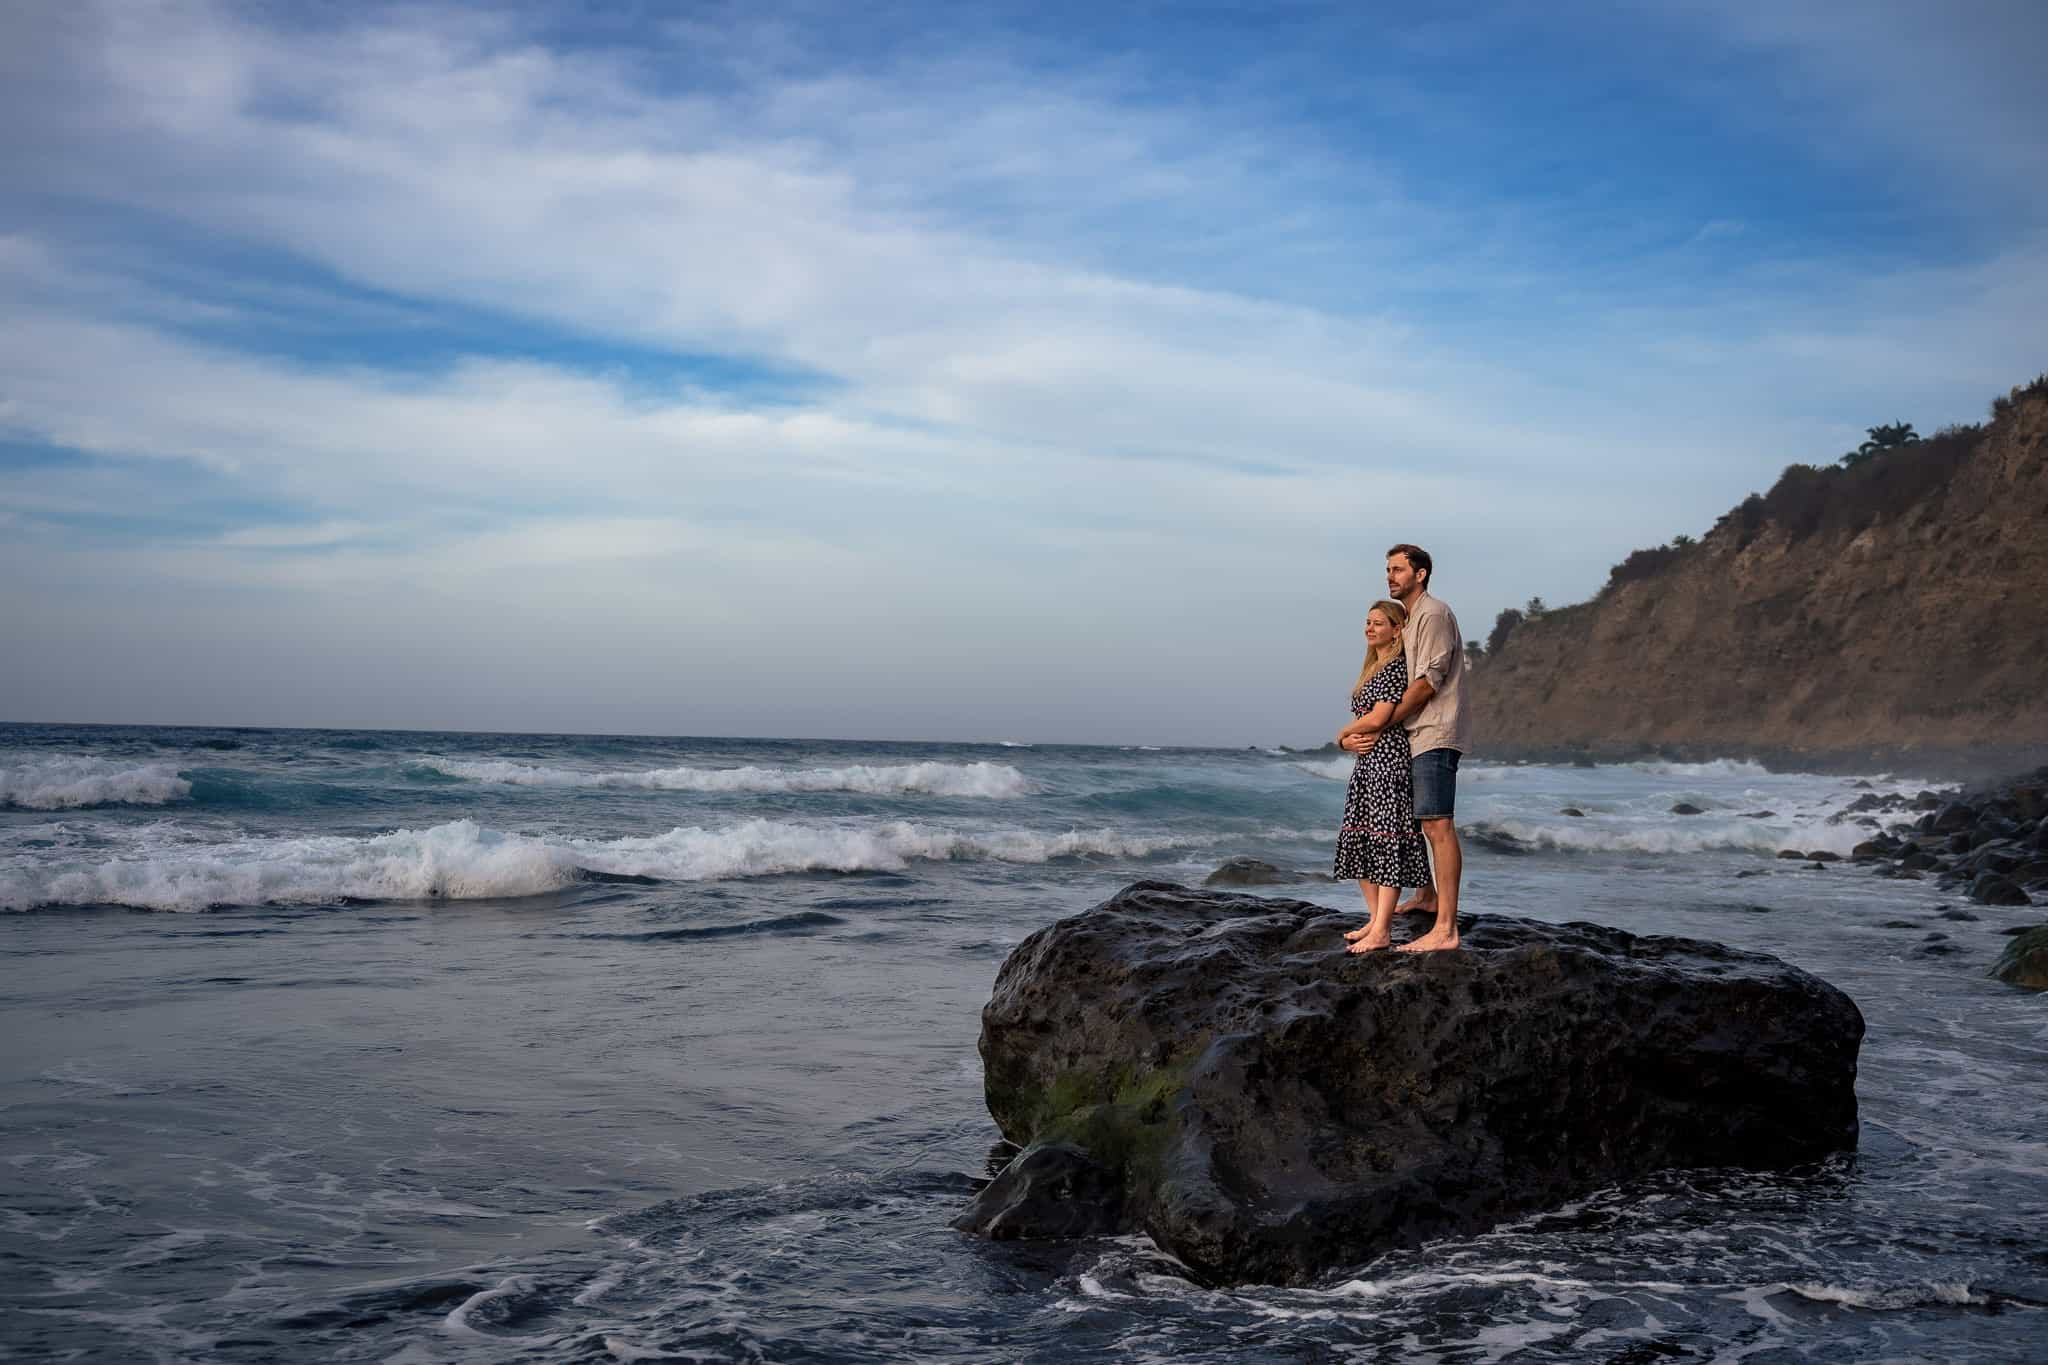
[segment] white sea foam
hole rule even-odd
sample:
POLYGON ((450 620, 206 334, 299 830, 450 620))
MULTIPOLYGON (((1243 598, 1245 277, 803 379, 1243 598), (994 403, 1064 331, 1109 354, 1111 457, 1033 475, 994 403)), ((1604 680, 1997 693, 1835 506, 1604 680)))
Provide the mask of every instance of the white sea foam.
MULTIPOLYGON (((1314 777, 1348 783, 1355 769, 1356 755, 1345 753, 1335 757, 1306 759, 1296 758, 1289 766, 1314 777)), ((1461 766, 1458 776, 1459 786, 1466 787, 1475 784, 1490 784, 1514 781, 1525 771, 1497 765, 1461 766)))
POLYGON ((1613 766, 1651 775, 1694 779, 1709 778, 1766 778, 1772 776, 1769 769, 1757 762, 1739 759, 1717 759, 1693 763, 1658 760, 1636 761, 1613 766))
POLYGON ((474 1293, 446 1315, 443 1326, 451 1335, 473 1339, 498 1340, 506 1333, 487 1330, 513 1311, 519 1303, 537 1295, 539 1283, 538 1276, 513 1274, 491 1288, 474 1293))
POLYGON ((105 805, 162 805, 184 799, 190 794, 191 784, 166 765, 131 765, 89 757, 38 758, 21 764, 0 766, 0 807, 39 810, 63 810, 105 805))
POLYGON ((1026 795, 1031 788, 1021 772, 1009 765, 986 762, 959 764, 928 762, 900 765, 859 765, 806 769, 780 769, 749 766, 726 769, 679 767, 632 771, 592 772, 495 760, 427 758, 419 766, 447 775, 473 781, 534 787, 627 789, 741 793, 797 793, 842 792, 875 795, 933 795, 950 797, 1011 798, 1026 795))
POLYGON ((1716 818, 1712 816, 1604 816, 1591 814, 1583 818, 1537 819, 1512 817, 1480 818, 1460 825, 1470 831, 1501 833, 1534 847, 1566 851, 1683 854, 1718 850, 1772 853, 1792 847, 1804 852, 1823 850, 1843 855, 1870 832, 1854 825, 1829 825, 1823 820, 1716 818))
POLYGON ((1140 857, 1190 841, 1100 829, 1048 833, 1016 828, 963 831, 903 822, 838 827, 754 820, 716 830, 682 826, 654 836, 601 840, 531 837, 484 828, 469 819, 418 830, 403 829, 379 836, 251 839, 200 847, 162 842, 133 856, 81 865, 26 864, 0 869, 0 909, 23 910, 45 905, 111 904, 170 911, 197 911, 216 905, 317 904, 343 900, 469 900, 542 894, 564 888, 589 872, 680 881, 706 881, 810 871, 900 871, 915 861, 980 860, 1030 864, 1077 856, 1140 857))
POLYGON ((1787 1283, 1783 1288, 1810 1300, 1869 1310, 1893 1310, 1929 1306, 1980 1306, 1989 1303, 1989 1296, 1972 1290, 1968 1284, 1957 1282, 1930 1282, 1900 1286, 1836 1285, 1821 1283, 1787 1283))

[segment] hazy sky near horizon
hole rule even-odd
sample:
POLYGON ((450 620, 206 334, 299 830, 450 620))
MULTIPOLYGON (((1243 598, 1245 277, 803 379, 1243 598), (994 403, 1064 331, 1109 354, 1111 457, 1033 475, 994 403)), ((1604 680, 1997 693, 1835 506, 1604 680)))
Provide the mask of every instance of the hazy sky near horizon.
POLYGON ((1877 421, 1976 421, 1990 397, 2048 367, 2047 9, 2034 0, 1983 3, 1399 5, 263 4, 31 0, 0 9, 0 578, 0 719, 1151 743, 1318 743, 1337 727, 1388 541, 1424 543, 1468 637, 1525 597, 1581 600, 1629 550, 1702 529, 1790 462, 1831 460, 1877 421))

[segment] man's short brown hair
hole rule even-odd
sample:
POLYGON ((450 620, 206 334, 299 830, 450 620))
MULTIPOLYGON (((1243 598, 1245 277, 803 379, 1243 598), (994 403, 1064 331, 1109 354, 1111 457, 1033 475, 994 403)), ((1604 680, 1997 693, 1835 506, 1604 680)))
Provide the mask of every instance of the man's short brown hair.
POLYGON ((1420 547, 1412 544, 1402 543, 1391 546, 1386 552, 1387 558, 1399 554, 1406 556, 1411 567, 1423 575, 1423 586, 1427 590, 1433 577, 1433 563, 1430 555, 1420 547))

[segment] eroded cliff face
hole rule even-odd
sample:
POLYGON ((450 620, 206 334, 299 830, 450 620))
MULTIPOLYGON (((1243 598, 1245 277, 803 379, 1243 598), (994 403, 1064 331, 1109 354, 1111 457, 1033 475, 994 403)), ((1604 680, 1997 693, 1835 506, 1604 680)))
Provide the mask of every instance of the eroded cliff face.
POLYGON ((1978 436, 1936 439, 1845 470, 1792 470, 1771 492, 1732 511, 1697 543, 1630 577, 1623 570, 1595 599, 1525 623, 1473 670, 1475 756, 1621 756, 1650 749, 1836 765, 1917 759, 1941 768, 2011 768, 2048 755, 2048 394, 2016 395, 2005 412, 1978 436))

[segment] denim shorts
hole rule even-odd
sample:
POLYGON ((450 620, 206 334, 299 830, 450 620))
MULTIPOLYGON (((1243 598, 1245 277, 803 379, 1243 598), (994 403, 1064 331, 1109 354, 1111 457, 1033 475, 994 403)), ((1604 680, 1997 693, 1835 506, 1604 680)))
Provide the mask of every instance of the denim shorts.
POLYGON ((1456 749, 1438 748, 1413 756, 1412 764, 1414 807, 1416 817, 1421 820, 1453 816, 1455 806, 1456 778, 1461 753, 1456 749))

